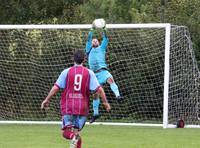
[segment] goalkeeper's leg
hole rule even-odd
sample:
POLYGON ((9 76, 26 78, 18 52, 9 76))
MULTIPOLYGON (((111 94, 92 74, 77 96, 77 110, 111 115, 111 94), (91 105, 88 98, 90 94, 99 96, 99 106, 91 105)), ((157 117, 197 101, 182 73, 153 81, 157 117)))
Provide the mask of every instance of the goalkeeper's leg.
POLYGON ((105 84, 107 82, 110 86, 111 89, 115 95, 115 98, 116 96, 117 100, 121 100, 122 98, 120 95, 119 89, 113 78, 112 74, 107 70, 102 70, 101 72, 97 73, 96 74, 98 80, 101 85, 105 84))
POLYGON ((120 97, 119 89, 112 76, 110 76, 107 80, 108 85, 109 84, 111 89, 115 95, 118 101, 122 99, 121 95, 120 97))
POLYGON ((93 101, 93 115, 90 121, 90 123, 96 122, 94 121, 99 118, 99 108, 100 102, 99 95, 95 94, 94 97, 95 99, 93 101))

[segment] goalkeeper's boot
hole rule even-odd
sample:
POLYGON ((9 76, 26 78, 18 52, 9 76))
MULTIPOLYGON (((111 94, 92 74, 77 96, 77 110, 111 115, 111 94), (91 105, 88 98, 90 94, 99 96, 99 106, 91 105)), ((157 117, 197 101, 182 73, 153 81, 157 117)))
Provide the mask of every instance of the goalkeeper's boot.
POLYGON ((94 122, 99 118, 100 118, 100 115, 93 115, 90 121, 90 124, 94 122))
POLYGON ((80 138, 80 136, 79 135, 75 135, 71 141, 70 146, 70 148, 77 148, 77 144, 80 138))
POLYGON ((123 97, 121 96, 117 96, 116 99, 119 103, 120 102, 123 100, 123 97))

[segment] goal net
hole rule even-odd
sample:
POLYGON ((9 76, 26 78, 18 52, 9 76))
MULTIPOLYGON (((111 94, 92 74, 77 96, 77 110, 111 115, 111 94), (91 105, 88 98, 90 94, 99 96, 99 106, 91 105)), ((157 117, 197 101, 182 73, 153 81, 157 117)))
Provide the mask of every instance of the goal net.
MULTIPOLYGON (((186 125, 191 125, 196 126, 200 125, 199 82, 199 72, 195 58, 189 33, 187 27, 177 26, 171 26, 168 24, 107 24, 107 31, 109 41, 106 58, 109 70, 113 76, 124 99, 120 104, 115 98, 107 83, 104 87, 108 99, 112 107, 111 113, 106 113, 101 104, 100 109, 101 118, 97 121, 103 122, 120 123, 138 123, 155 125, 160 124, 169 127, 169 125, 176 125, 177 119, 183 119, 186 125)), ((42 101, 46 96, 62 70, 73 65, 72 55, 75 49, 85 49, 85 46, 90 25, 0 25, 0 121, 60 121, 60 111, 59 104, 61 91, 51 99, 50 107, 46 110, 40 110, 40 106, 42 101)), ((94 36, 101 40, 100 31, 96 30, 94 36)), ((91 104, 90 117, 92 114, 92 106, 91 104)))

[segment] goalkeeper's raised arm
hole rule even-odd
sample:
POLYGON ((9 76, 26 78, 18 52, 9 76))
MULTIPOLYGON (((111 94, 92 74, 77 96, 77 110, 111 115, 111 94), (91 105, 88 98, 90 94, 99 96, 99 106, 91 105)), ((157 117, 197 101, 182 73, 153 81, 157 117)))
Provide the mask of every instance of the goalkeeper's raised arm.
MULTIPOLYGON (((94 30, 94 28, 93 28, 89 31, 88 36, 88 38, 86 44, 86 49, 85 47, 86 53, 89 57, 90 51, 91 53, 92 48, 97 48, 99 45, 99 40, 95 38, 93 38, 94 30)), ((106 32, 106 28, 103 28, 102 33, 102 41, 100 47, 101 50, 105 51, 107 47, 108 43, 108 38, 106 32)))
MULTIPOLYGON (((106 22, 101 19, 98 19, 93 22, 92 27, 88 34, 88 38, 86 44, 86 52, 88 56, 88 61, 89 67, 95 74, 99 83, 102 85, 106 83, 108 83, 109 84, 111 89, 115 95, 118 100, 120 100, 122 97, 120 95, 118 87, 114 80, 112 75, 111 74, 108 70, 106 62, 106 49, 108 45, 108 39, 106 31, 105 24, 101 22, 106 22), (96 38, 93 38, 93 36, 95 29, 99 29, 102 30, 102 40, 100 45, 100 41, 96 38)), ((96 95, 93 102, 93 108, 94 112, 93 117, 90 122, 91 123, 95 121, 99 116, 99 103, 100 105, 99 95, 96 95)))
POLYGON ((86 49, 85 47, 86 53, 88 56, 92 48, 92 43, 93 31, 91 30, 88 34, 88 38, 86 44, 86 49))
POLYGON ((102 37, 103 39, 101 45, 100 45, 102 50, 106 50, 106 49, 108 45, 108 40, 109 42, 106 32, 106 28, 103 28, 102 37))

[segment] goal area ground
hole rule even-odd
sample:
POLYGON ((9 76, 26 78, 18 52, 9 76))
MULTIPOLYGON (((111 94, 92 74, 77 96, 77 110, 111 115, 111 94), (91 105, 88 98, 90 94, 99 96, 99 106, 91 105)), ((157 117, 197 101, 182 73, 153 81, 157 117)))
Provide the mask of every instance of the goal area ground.
MULTIPOLYGON (((164 129, 156 127, 148 127, 126 126, 109 126, 96 125, 92 126, 87 126, 82 130, 83 146, 85 148, 122 148, 120 147, 129 148, 192 148, 200 148, 200 143, 199 139, 200 135, 200 129, 164 129)), ((69 146, 69 142, 63 138, 60 129, 60 125, 12 125, 4 124, 0 126, 0 147, 3 148, 49 148, 66 148, 69 146)))

